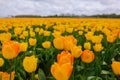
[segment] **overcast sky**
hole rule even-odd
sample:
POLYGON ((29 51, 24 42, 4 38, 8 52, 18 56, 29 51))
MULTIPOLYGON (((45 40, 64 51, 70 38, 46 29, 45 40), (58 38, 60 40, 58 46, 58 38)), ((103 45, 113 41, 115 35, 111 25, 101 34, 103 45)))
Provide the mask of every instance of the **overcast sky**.
POLYGON ((109 13, 113 13, 120 14, 120 0, 0 0, 0 17, 6 17, 11 15, 15 16, 13 15, 19 15, 23 14, 28 15, 26 14, 40 15, 45 16, 49 15, 62 14, 74 14, 79 15, 83 14, 87 15, 98 14, 109 13))

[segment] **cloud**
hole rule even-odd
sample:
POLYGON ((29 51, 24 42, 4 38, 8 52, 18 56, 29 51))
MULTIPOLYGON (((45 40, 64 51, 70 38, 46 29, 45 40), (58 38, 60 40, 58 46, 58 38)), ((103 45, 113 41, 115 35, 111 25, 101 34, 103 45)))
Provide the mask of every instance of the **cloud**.
POLYGON ((0 6, 1 4, 0 11, 0 17, 3 17, 11 15, 29 14, 37 15, 48 16, 46 15, 65 14, 74 14, 79 15, 84 14, 89 15, 96 14, 111 13, 115 13, 120 14, 120 9, 119 4, 120 6, 120 0, 106 0, 108 1, 104 0, 11 0, 13 1, 9 0, 0 0, 0 6))

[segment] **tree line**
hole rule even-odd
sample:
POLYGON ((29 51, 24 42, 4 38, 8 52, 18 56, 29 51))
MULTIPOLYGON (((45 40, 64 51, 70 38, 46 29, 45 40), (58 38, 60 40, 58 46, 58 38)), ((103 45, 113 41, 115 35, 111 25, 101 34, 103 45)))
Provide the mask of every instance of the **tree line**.
POLYGON ((75 18, 73 17, 80 18, 88 18, 86 17, 91 18, 120 18, 120 14, 116 14, 115 13, 111 14, 102 14, 90 15, 91 16, 85 15, 80 15, 70 14, 66 14, 56 15, 58 14, 54 15, 43 16, 37 15, 20 15, 12 16, 10 17, 21 18, 40 18, 45 17, 43 18, 52 17, 50 18, 55 17, 59 17, 61 18, 64 17, 62 18, 67 17, 75 18))

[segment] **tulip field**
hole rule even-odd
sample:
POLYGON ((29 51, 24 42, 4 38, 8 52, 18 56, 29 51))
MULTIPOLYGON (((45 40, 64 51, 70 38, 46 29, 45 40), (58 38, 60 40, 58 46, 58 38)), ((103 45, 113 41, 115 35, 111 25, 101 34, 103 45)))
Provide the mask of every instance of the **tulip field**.
POLYGON ((120 80, 120 19, 96 18, 1 18, 0 21, 0 80, 120 80))

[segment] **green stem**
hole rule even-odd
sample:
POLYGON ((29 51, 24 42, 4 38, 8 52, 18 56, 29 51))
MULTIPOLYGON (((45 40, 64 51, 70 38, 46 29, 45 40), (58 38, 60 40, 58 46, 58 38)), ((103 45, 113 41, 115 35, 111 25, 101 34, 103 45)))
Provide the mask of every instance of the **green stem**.
POLYGON ((10 80, 13 80, 11 78, 13 77, 11 76, 12 70, 12 60, 9 61, 10 67, 10 80))
POLYGON ((35 80, 35 72, 34 72, 32 73, 31 74, 31 80, 35 80))

